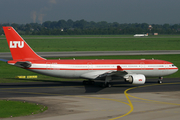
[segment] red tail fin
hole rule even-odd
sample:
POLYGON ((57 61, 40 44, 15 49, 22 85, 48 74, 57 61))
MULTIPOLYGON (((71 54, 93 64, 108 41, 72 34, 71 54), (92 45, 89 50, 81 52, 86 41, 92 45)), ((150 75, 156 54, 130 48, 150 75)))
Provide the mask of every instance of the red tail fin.
POLYGON ((45 59, 41 57, 36 54, 31 48, 23 39, 14 29, 13 27, 7 26, 8 27, 3 27, 4 32, 9 46, 9 48, 11 52, 13 60, 43 60, 45 59))

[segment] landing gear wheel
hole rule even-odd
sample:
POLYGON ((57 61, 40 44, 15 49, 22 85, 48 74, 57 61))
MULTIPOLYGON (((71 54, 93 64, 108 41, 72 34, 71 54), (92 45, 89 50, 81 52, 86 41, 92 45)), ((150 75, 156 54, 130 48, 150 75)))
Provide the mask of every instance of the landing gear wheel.
POLYGON ((83 83, 83 85, 87 85, 88 83, 89 82, 84 80, 83 83))
POLYGON ((96 83, 93 81, 89 81, 91 85, 94 85, 96 83))
POLYGON ((111 83, 110 85, 109 83, 112 79, 110 75, 107 75, 104 82, 102 86, 105 87, 111 87, 111 83))
POLYGON ((161 84, 162 84, 163 77, 159 77, 158 83, 161 84))
POLYGON ((90 80, 86 81, 85 79, 83 82, 83 85, 94 85, 96 83, 94 81, 90 80))
POLYGON ((103 82, 102 87, 105 88, 106 86, 105 82, 104 84, 103 82))
POLYGON ((102 86, 103 88, 108 87, 109 87, 110 89, 111 85, 108 81, 108 83, 103 83, 102 86))
POLYGON ((107 85, 110 89, 111 85, 111 84, 107 84, 107 85))
POLYGON ((162 84, 162 80, 159 80, 158 83, 161 84, 162 84))

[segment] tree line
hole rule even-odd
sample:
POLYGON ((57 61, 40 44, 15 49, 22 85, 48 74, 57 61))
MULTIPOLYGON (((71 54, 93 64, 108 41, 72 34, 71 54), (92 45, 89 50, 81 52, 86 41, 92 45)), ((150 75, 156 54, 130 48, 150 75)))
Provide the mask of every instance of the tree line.
MULTIPOLYGON (((132 23, 126 24, 128 23, 121 24, 117 22, 109 23, 105 21, 97 22, 91 21, 89 22, 83 19, 81 20, 74 21, 70 19, 68 20, 50 21, 46 21, 41 24, 37 23, 18 24, 14 23, 10 24, 11 23, 5 23, 0 25, 1 29, 2 27, 3 26, 12 26, 22 35, 105 35, 132 34, 152 33, 165 34, 180 34, 180 24, 172 24, 174 25, 168 24, 151 24, 152 27, 149 27, 149 24, 145 23, 132 23)), ((3 34, 3 30, 1 30, 0 33, 1 34, 3 34)))

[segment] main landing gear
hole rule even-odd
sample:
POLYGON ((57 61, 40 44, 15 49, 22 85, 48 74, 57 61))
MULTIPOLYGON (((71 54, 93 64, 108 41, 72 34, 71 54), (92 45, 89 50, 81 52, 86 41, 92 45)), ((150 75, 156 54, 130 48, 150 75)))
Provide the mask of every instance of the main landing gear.
POLYGON ((83 83, 83 85, 94 85, 95 82, 92 80, 84 80, 83 83))
POLYGON ((103 83, 102 86, 103 88, 107 87, 111 87, 111 85, 108 81, 107 83, 103 83))
POLYGON ((102 85, 102 87, 111 87, 111 84, 109 83, 110 81, 111 79, 112 81, 111 76, 106 76, 105 81, 102 85))
POLYGON ((161 84, 162 84, 163 77, 159 77, 158 83, 161 84))
MULTIPOLYGON (((83 85, 94 85, 96 83, 92 80, 84 80, 83 83, 83 85)), ((106 81, 101 85, 100 86, 104 88, 107 87, 111 87, 111 84, 107 81, 106 81)))
MULTIPOLYGON (((110 81, 112 80, 111 76, 106 76, 104 83, 101 85, 103 88, 107 87, 111 87, 110 81)), ((92 80, 84 80, 83 83, 83 85, 94 85, 96 83, 92 80)))

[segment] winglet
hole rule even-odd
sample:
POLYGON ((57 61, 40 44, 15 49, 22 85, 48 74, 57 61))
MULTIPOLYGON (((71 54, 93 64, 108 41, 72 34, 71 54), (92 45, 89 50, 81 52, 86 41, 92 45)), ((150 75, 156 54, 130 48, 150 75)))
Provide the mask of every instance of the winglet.
POLYGON ((118 64, 117 69, 117 71, 123 71, 123 70, 118 64))

